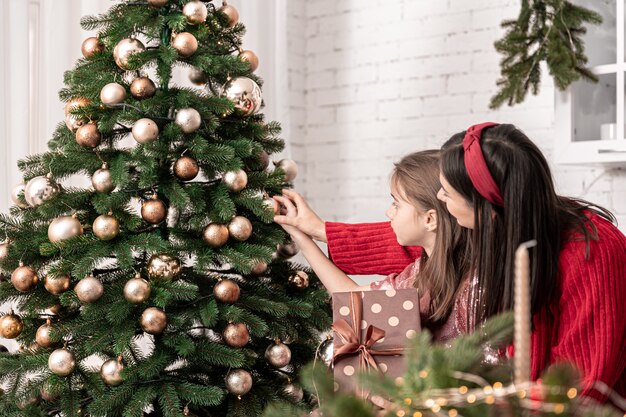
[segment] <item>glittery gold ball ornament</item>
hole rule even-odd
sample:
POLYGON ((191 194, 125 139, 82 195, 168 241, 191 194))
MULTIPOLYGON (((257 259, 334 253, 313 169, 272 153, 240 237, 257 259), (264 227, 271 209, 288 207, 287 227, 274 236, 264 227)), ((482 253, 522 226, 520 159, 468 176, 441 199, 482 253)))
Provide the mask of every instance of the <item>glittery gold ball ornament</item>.
POLYGON ((134 139, 139 143, 144 144, 149 143, 154 141, 158 138, 159 132, 159 128, 157 124, 151 119, 147 118, 143 118, 136 121, 133 126, 131 132, 134 139))
POLYGON ((298 173, 298 167, 295 161, 288 159, 283 159, 279 161, 274 163, 276 167, 284 171, 285 182, 291 183, 296 177, 298 173))
POLYGON ((229 323, 223 331, 222 335, 226 344, 229 346, 238 348, 243 347, 248 344, 250 338, 248 329, 246 325, 242 323, 229 323))
POLYGON ((91 181, 94 188, 97 192, 104 193, 109 193, 115 189, 115 185, 113 182, 111 171, 108 169, 108 165, 105 163, 103 163, 102 167, 93 173, 91 181))
POLYGON ((268 363, 273 366, 277 368, 281 368, 288 365, 291 360, 291 351, 288 346, 283 343, 279 340, 276 340, 276 342, 268 346, 265 352, 265 358, 268 363))
POLYGON ((140 274, 136 274, 134 278, 130 279, 125 285, 124 290, 124 296, 127 301, 133 304, 140 304, 146 301, 149 297, 151 293, 151 288, 149 282, 142 278, 140 274))
POLYGON ((177 51, 179 55, 185 58, 192 56, 196 52, 198 48, 198 42, 195 36, 188 32, 181 32, 176 35, 171 43, 172 47, 177 51))
POLYGON ((144 44, 140 41, 134 38, 127 38, 120 41, 115 47, 113 53, 114 58, 117 65, 122 69, 126 70, 130 69, 128 60, 132 55, 143 52, 145 48, 144 44))
POLYGON ((61 191, 60 187, 54 180, 51 174, 44 176, 40 176, 33 178, 26 184, 24 192, 24 197, 27 203, 32 207, 37 207, 53 197, 61 191))
POLYGON ((161 7, 167 5, 167 4, 169 0, 148 0, 148 4, 151 6, 156 8, 161 7))
POLYGON ((207 75, 203 71, 195 67, 190 69, 189 74, 189 80, 194 84, 199 85, 203 85, 207 83, 208 79, 207 75))
POLYGON ((141 213, 141 217, 147 222, 151 224, 158 224, 165 220, 167 215, 167 208, 165 204, 160 200, 155 193, 152 198, 146 201, 142 204, 141 213))
POLYGON ((303 271, 298 271, 289 277, 289 283, 293 288, 298 290, 302 290, 306 289, 309 285, 309 279, 308 274, 303 271))
POLYGON ((229 304, 233 304, 239 299, 240 293, 240 288, 238 284, 234 281, 229 279, 222 279, 214 286, 213 293, 216 299, 223 303, 229 304))
POLYGON ((200 128, 202 120, 200 113, 196 109, 190 108, 184 108, 178 110, 175 119, 175 123, 181 128, 184 133, 192 133, 196 131, 200 128))
POLYGON ((100 94, 100 98, 101 102, 105 105, 112 105, 121 103, 125 100, 126 96, 126 89, 121 85, 117 83, 113 82, 106 85, 102 88, 100 94))
POLYGON ((124 368, 121 358, 116 359, 110 359, 104 362, 101 367, 100 375, 105 384, 111 386, 117 386, 121 384, 123 380, 121 373, 124 368))
POLYGON ((240 169, 236 171, 229 171, 223 174, 222 180, 229 190, 233 191, 238 192, 242 190, 246 187, 248 180, 247 175, 245 171, 240 169))
POLYGON ((151 257, 148 262, 147 267, 148 276, 154 280, 170 281, 177 278, 181 272, 181 265, 180 260, 167 254, 156 254, 151 257))
POLYGON ((286 243, 277 245, 277 252, 278 256, 279 256, 286 259, 290 258, 296 255, 299 251, 299 247, 293 242, 290 242, 286 243))
POLYGON ((40 346, 46 348, 51 347, 60 341, 60 336, 58 333, 58 329, 52 325, 49 319, 45 324, 41 325, 37 330, 35 338, 36 343, 40 346))
POLYGON ((267 198, 263 200, 264 207, 265 206, 275 214, 279 214, 280 207, 278 202, 272 198, 267 198))
POLYGON ((259 59, 256 54, 252 51, 248 50, 243 50, 239 55, 239 59, 244 62, 249 62, 247 63, 250 65, 250 69, 253 73, 258 68, 259 64, 259 59))
POLYGON ((293 383, 289 383, 283 387, 283 392, 292 398, 293 398, 294 401, 299 402, 303 400, 304 394, 303 390, 300 386, 293 383))
POLYGON ((228 27, 232 27, 236 25, 239 19, 239 14, 238 10, 234 7, 230 5, 224 4, 219 10, 219 11, 227 16, 228 20, 228 27))
POLYGON ((48 237, 51 243, 59 243, 66 240, 83 234, 83 228, 79 220, 74 216, 61 216, 53 220, 48 227, 48 237))
POLYGON ((0 244, 0 262, 4 261, 4 259, 6 259, 8 255, 9 247, 9 243, 7 242, 3 242, 5 243, 0 244))
POLYGON ((194 0, 186 4, 183 8, 183 14, 186 18, 189 23, 194 24, 199 24, 205 22, 207 17, 208 13, 207 7, 200 1, 194 0))
POLYGON ((228 227, 222 224, 212 223, 205 227, 203 234, 203 239, 205 243, 209 246, 213 248, 217 248, 223 246, 228 240, 229 236, 229 232, 228 227))
POLYGON ((226 387, 228 391, 232 394, 239 396, 244 395, 249 392, 252 387, 253 382, 251 374, 247 371, 242 369, 236 369, 231 371, 226 375, 225 380, 226 387))
POLYGON ((15 314, 11 313, 0 318, 0 337, 8 339, 13 339, 19 336, 23 330, 24 325, 20 317, 15 314))
POLYGON ((235 239, 239 241, 245 241, 251 236, 253 228, 251 222, 246 218, 242 216, 235 216, 230 222, 228 226, 229 234, 235 239))
POLYGON ((13 188, 11 195, 11 199, 14 204, 23 209, 29 207, 29 205, 21 200, 24 196, 25 188, 25 184, 21 183, 19 184, 13 188), (19 197, 22 196, 22 198, 19 197))
POLYGON ((249 116, 259 111, 262 104, 262 93, 260 87, 251 79, 247 77, 237 77, 229 80, 222 88, 222 96, 227 98, 233 102, 236 114, 243 116, 249 116))
POLYGON ((165 329, 167 325, 167 317, 165 313, 161 309, 154 307, 148 307, 142 314, 140 320, 140 324, 142 328, 146 333, 153 334, 158 334, 162 333, 165 329))
POLYGON ((71 99, 66 103, 66 104, 64 108, 64 112, 66 116, 70 114, 71 114, 72 111, 85 107, 91 104, 91 100, 85 97, 76 97, 71 99))
POLYGON ((134 79, 130 86, 131 95, 136 99, 140 100, 153 97, 156 93, 157 89, 155 84, 149 77, 143 76, 134 79))
POLYGON ((71 283, 71 279, 69 275, 55 275, 47 274, 44 279, 44 286, 46 290, 50 293, 54 295, 59 295, 69 290, 71 283))
POLYGON ((183 181, 188 181, 193 180, 197 176, 199 172, 199 168, 198 164, 195 159, 188 156, 182 156, 175 161, 173 169, 174 175, 179 179, 183 181))
POLYGON ((81 51, 83 56, 88 59, 94 56, 95 54, 103 52, 105 48, 103 43, 96 37, 87 37, 83 42, 81 46, 81 51))
POLYGON ((94 148, 100 145, 102 139, 102 135, 98 129, 96 124, 90 122, 78 128, 75 134, 75 138, 77 143, 82 146, 89 148, 94 148))
POLYGON ((120 224, 118 220, 113 215, 109 214, 104 214, 97 217, 94 221, 92 227, 94 235, 99 239, 104 241, 108 241, 113 239, 119 235, 120 229, 120 224))
POLYGON ((20 266, 13 271, 11 275, 11 282, 14 288, 18 291, 23 292, 27 292, 34 288, 38 282, 39 279, 34 269, 29 266, 24 265, 20 262, 20 266))
POLYGON ((51 372, 59 376, 65 377, 71 374, 75 368, 76 363, 74 355, 68 350, 64 348, 53 351, 50 355, 48 361, 48 367, 51 372))
POLYGON ((74 290, 79 300, 83 303, 91 303, 96 301, 101 298, 104 292, 104 288, 102 283, 98 279, 93 276, 87 276, 79 281, 75 286, 74 290))
POLYGON ((256 263, 251 272, 251 274, 256 275, 260 275, 264 273, 268 270, 268 266, 266 262, 260 261, 256 263))

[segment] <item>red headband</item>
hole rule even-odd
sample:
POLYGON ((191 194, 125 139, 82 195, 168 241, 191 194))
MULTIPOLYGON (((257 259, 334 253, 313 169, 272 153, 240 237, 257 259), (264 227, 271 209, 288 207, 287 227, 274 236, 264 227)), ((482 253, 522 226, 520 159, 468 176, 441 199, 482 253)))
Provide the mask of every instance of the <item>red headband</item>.
POLYGON ((480 141, 483 129, 498 125, 497 123, 485 122, 485 123, 474 125, 467 129, 463 142, 464 152, 464 163, 469 176, 474 187, 478 192, 482 196, 493 204, 503 207, 504 203, 502 195, 489 170, 484 158, 480 144, 480 141))

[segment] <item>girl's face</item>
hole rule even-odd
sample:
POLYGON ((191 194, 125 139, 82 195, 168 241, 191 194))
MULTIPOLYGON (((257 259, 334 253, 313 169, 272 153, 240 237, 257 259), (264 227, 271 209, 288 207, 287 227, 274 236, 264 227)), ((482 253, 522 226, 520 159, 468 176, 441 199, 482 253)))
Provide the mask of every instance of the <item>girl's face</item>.
POLYGON ((396 181, 391 181, 391 194, 393 201, 391 205, 386 211, 386 215, 390 220, 392 228, 400 245, 407 246, 421 246, 429 249, 433 246, 436 230, 436 214, 434 210, 418 210, 413 204, 409 202, 403 190, 396 183, 396 181))
POLYGON ((467 200, 463 197, 453 188, 452 188, 443 175, 440 174, 441 188, 436 196, 445 203, 448 210, 451 215, 456 218, 459 225, 466 228, 473 229, 474 227, 474 209, 469 204, 467 200))

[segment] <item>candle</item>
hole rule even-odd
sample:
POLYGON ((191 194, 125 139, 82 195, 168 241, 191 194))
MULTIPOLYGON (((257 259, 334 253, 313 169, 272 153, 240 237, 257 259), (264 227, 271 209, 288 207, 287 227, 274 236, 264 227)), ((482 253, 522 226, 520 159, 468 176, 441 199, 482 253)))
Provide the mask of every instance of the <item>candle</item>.
POLYGON ((521 244, 518 248, 515 255, 515 273, 514 325, 514 346, 515 350, 514 359, 514 382, 518 384, 530 381, 530 349, 531 337, 530 288, 530 265, 528 248, 537 245, 535 240, 521 244))

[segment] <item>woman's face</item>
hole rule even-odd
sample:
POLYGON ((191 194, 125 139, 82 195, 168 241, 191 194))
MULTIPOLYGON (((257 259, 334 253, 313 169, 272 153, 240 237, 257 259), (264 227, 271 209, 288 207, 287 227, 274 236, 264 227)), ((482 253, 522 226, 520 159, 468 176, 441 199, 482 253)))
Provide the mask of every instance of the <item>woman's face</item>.
POLYGON ((437 195, 438 198, 445 203, 450 214, 455 217, 459 225, 466 228, 473 229, 474 227, 474 210, 463 196, 453 188, 450 185, 442 174, 440 174, 440 181, 442 186, 437 195))

